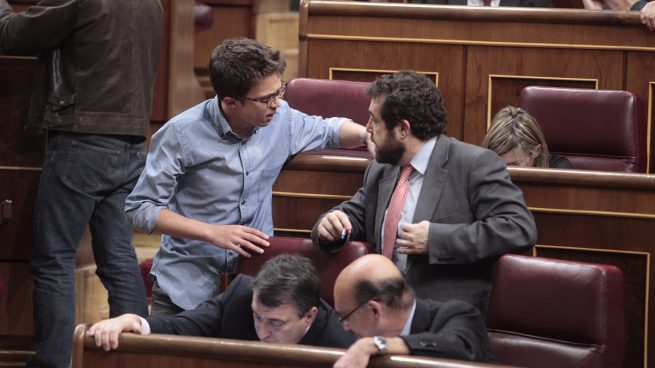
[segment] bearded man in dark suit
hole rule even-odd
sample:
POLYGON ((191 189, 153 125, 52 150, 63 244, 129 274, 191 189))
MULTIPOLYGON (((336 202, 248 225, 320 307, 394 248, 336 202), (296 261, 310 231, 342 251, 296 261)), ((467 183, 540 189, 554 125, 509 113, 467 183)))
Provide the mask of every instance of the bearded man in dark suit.
POLYGON ((503 253, 528 251, 536 242, 536 226, 519 188, 512 183, 504 163, 494 152, 458 140, 442 134, 446 126, 446 114, 439 91, 432 80, 411 70, 378 77, 368 88, 367 93, 372 99, 369 108, 370 118, 366 127, 375 146, 375 159, 365 171, 363 186, 352 197, 319 218, 312 232, 313 241, 329 252, 336 252, 348 239, 373 243, 376 252, 387 255, 407 276, 418 297, 443 301, 458 299, 475 305, 485 317, 491 289, 493 265, 503 253), (395 202, 396 193, 404 193, 404 203, 395 202), (400 172, 409 173, 403 181, 400 172))

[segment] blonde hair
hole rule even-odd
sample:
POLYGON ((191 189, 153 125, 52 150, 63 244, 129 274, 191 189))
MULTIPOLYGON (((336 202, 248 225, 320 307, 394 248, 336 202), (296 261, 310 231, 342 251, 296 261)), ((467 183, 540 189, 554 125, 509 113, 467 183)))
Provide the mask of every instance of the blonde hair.
POLYGON ((500 156, 510 151, 519 146, 523 152, 534 157, 533 166, 547 168, 549 152, 542 132, 537 122, 527 111, 517 107, 507 106, 497 113, 494 117, 490 127, 483 141, 482 146, 493 151, 500 156))

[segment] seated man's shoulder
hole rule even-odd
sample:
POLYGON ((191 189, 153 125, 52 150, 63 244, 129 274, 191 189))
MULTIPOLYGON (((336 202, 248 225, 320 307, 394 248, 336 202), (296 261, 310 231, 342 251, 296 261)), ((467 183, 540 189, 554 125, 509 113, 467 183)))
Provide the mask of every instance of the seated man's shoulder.
POLYGON ((476 318, 482 319, 480 312, 476 307, 466 301, 453 299, 445 301, 436 301, 428 299, 424 299, 422 300, 417 300, 417 303, 425 303, 428 309, 433 313, 434 317, 449 318, 461 315, 467 315, 476 318))
MULTIPOLYGON (((241 306, 246 305, 249 307, 252 301, 253 292, 252 287, 252 277, 244 274, 238 274, 230 283, 223 293, 218 292, 212 297, 200 304, 196 309, 213 309, 220 304, 224 305, 228 312, 233 308, 241 308, 241 306)), ((252 311, 248 311, 249 314, 252 311)))
POLYGON ((237 274, 234 278, 229 284, 227 288, 224 292, 225 295, 228 295, 236 293, 248 292, 252 294, 253 277, 245 274, 237 274))

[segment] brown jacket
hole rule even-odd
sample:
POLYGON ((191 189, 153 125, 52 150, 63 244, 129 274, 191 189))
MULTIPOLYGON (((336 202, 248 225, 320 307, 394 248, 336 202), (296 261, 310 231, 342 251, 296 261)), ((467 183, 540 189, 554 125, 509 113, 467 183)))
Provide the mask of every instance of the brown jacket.
POLYGON ((22 13, 15 13, 6 0, 0 0, 0 53, 23 54, 38 54, 37 67, 26 131, 37 133, 46 129, 92 134, 113 134, 147 136, 152 104, 152 91, 158 64, 162 30, 162 8, 159 0, 44 0, 22 13))

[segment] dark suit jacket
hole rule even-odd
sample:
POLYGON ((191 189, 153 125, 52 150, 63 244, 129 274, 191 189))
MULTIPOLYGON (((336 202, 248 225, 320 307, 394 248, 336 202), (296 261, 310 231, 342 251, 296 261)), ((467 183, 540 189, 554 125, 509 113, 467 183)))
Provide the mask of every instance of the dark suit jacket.
POLYGON ((453 300, 442 303, 429 300, 423 300, 417 299, 415 312, 411 327, 410 335, 402 337, 405 341, 413 355, 426 356, 484 362, 494 362, 495 358, 490 345, 484 322, 478 310, 468 303, 453 300))
MULTIPOLYGON (((413 219, 413 224, 427 219, 430 223, 427 255, 408 255, 406 273, 418 297, 442 301, 453 299, 464 300, 477 307, 485 316, 491 288, 493 266, 498 257, 505 253, 529 250, 536 241, 536 228, 533 217, 527 208, 521 191, 511 181, 504 163, 494 152, 443 135, 438 138, 427 168, 413 219)), ((350 239, 371 242, 377 253, 381 252, 381 231, 385 213, 399 174, 399 167, 373 161, 367 169, 364 178, 364 184, 351 199, 334 208, 341 210, 347 214, 353 226, 350 239)), ((319 244, 328 251, 334 252, 342 246, 344 242, 339 241, 329 244, 319 244)), ((317 230, 315 225, 312 237, 317 244, 317 230)))
MULTIPOLYGON (((229 338, 233 339, 259 341, 254 325, 253 316, 251 305, 253 295, 252 286, 252 277, 244 275, 238 275, 231 283, 225 292, 199 305, 196 309, 185 311, 173 316, 149 317, 147 320, 153 333, 229 338)), ((298 344, 329 347, 348 348, 354 341, 354 337, 349 333, 343 330, 333 309, 321 300, 318 313, 315 321, 298 344)))
MULTIPOLYGON (((507 7, 545 7, 543 8, 553 7, 551 0, 500 0, 500 6, 507 7)), ((467 6, 467 0, 413 0, 412 3, 430 4, 441 5, 454 5, 467 6)))

